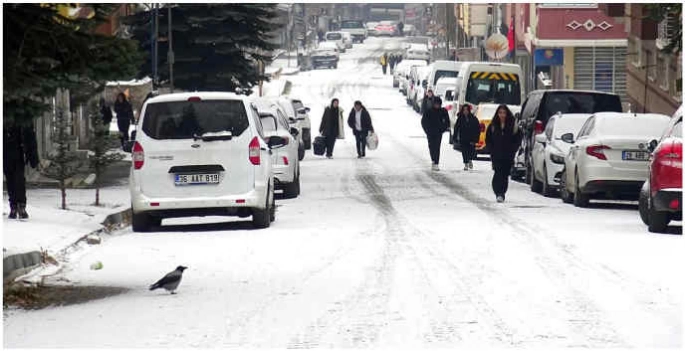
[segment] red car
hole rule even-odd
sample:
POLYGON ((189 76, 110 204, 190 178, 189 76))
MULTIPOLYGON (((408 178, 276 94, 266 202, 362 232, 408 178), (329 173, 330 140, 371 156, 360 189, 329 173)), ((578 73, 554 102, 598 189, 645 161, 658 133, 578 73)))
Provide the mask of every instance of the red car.
POLYGON ((397 26, 392 22, 390 21, 381 21, 380 24, 376 26, 376 35, 379 36, 396 36, 398 32, 397 26))
POLYGON ((649 177, 643 186, 640 196, 639 210, 641 218, 651 232, 662 233, 666 231, 671 220, 682 221, 682 162, 683 158, 682 149, 682 122, 683 106, 676 113, 660 141, 653 140, 650 144, 650 150, 653 150, 649 168, 649 177))

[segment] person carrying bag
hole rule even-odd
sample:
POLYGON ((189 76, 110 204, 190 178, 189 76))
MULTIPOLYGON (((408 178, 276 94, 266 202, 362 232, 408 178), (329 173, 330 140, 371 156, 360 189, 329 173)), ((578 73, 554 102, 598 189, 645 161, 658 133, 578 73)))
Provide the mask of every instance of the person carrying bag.
POLYGON ((365 152, 367 145, 367 139, 374 131, 369 113, 360 101, 356 101, 353 108, 350 113, 348 119, 348 125, 353 131, 356 141, 357 152, 359 158, 365 157, 365 152))

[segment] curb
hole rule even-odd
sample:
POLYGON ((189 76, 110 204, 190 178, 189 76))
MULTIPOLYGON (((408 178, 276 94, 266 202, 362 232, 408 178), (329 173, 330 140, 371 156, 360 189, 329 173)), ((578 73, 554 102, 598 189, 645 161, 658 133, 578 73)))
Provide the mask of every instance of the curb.
MULTIPOLYGON (((45 258, 43 253, 38 250, 29 252, 11 255, 3 258, 3 285, 10 283, 17 278, 26 274, 42 265, 45 258)), ((58 252, 58 256, 63 256, 76 249, 79 244, 86 241, 87 237, 94 234, 98 234, 109 233, 117 229, 130 225, 131 221, 131 209, 128 208, 122 211, 108 215, 101 224, 102 228, 88 233, 82 236, 72 244, 58 252)))

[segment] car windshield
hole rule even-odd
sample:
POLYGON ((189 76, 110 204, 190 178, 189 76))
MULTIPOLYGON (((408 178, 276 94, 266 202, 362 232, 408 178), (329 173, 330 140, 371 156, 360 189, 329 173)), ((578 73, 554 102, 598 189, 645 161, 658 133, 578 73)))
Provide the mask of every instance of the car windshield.
POLYGON ((483 103, 517 105, 521 105, 520 87, 518 75, 513 74, 509 74, 509 80, 497 79, 490 78, 500 78, 495 74, 481 78, 469 78, 466 90, 465 100, 471 104, 476 105, 483 103), (512 75, 516 79, 511 79, 512 75))
POLYGON ((159 140, 168 139, 190 139, 197 135, 229 131, 234 136, 239 136, 249 127, 249 123, 243 102, 239 100, 201 101, 194 102, 184 101, 147 104, 142 126, 143 132, 151 138, 159 140))
POLYGON ((439 79, 442 78, 456 78, 458 75, 458 71, 452 71, 438 70, 435 75, 435 76, 433 84, 436 84, 439 79))
POLYGON ((363 25, 361 21, 343 21, 340 28, 349 29, 363 28, 363 25))
POLYGON ((329 33, 326 37, 327 40, 341 40, 342 38, 342 34, 338 33, 329 33))
POLYGON ((547 118, 559 112, 563 114, 574 113, 587 114, 591 114, 599 112, 622 112, 622 106, 619 97, 615 95, 572 92, 560 92, 556 93, 549 93, 545 100, 544 106, 541 106, 541 115, 547 118))

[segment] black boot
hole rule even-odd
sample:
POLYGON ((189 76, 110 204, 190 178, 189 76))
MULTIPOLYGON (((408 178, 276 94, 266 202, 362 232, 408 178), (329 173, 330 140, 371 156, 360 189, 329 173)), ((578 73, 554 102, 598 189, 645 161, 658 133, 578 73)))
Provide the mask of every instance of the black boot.
POLYGON ((26 204, 19 204, 18 206, 17 213, 20 220, 27 219, 29 217, 27 212, 26 211, 26 204))
POLYGON ((10 204, 10 208, 11 208, 8 218, 11 219, 16 219, 17 217, 17 209, 15 205, 10 204))

